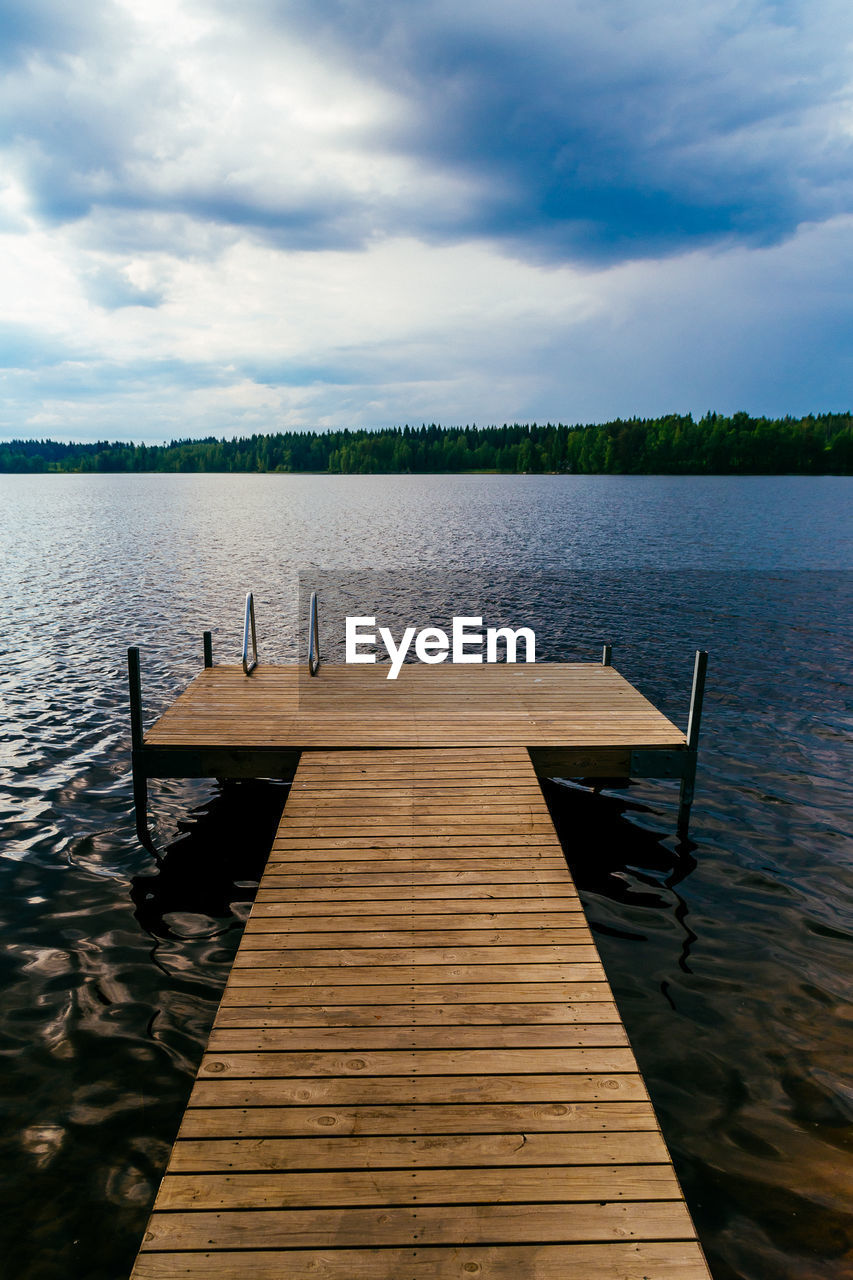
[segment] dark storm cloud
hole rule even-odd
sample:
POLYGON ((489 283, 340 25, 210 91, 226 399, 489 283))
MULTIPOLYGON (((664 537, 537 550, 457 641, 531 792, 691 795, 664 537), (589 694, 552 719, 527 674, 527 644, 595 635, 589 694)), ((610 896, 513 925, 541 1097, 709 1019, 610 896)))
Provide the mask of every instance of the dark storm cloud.
POLYGON ((491 236, 545 257, 602 260, 667 253, 723 240, 767 245, 788 236, 802 221, 825 219, 853 207, 853 148, 842 114, 849 102, 848 42, 853 32, 850 9, 834 3, 707 3, 682 5, 644 0, 620 3, 447 4, 381 0, 258 0, 246 10, 281 31, 295 30, 377 83, 397 90, 412 108, 399 123, 391 119, 376 142, 475 179, 482 194, 476 204, 449 229, 423 209, 419 234, 491 236))
POLYGON ((10 78, 0 95, 7 136, 38 213, 50 223, 80 220, 96 209, 181 218, 248 230, 285 249, 355 248, 386 235, 408 235, 437 243, 484 237, 532 259, 607 262, 664 255, 712 243, 773 244, 805 221, 820 221, 853 208, 847 45, 853 34, 851 11, 833 0, 674 3, 650 0, 451 4, 438 0, 249 0, 237 7, 213 1, 197 10, 213 23, 198 47, 227 79, 230 52, 304 47, 369 85, 394 94, 401 113, 363 127, 355 140, 366 159, 404 158, 422 173, 424 198, 352 187, 331 169, 302 186, 273 181, 274 171, 241 175, 234 159, 197 167, 198 126, 181 133, 186 89, 162 49, 145 49, 145 29, 107 3, 75 7, 42 1, 0 6, 10 78), (467 194, 454 205, 429 195, 429 174, 457 179, 467 194), (160 143, 186 161, 186 176, 158 181, 160 143))

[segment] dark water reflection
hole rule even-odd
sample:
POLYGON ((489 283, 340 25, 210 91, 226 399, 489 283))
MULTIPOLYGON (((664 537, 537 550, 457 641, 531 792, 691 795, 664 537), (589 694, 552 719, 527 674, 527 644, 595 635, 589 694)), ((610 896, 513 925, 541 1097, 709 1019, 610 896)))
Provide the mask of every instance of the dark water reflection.
POLYGON ((227 785, 183 826, 186 832, 168 846, 159 872, 142 862, 133 879, 96 876, 71 864, 52 872, 42 867, 10 879, 3 914, 3 937, 16 939, 4 952, 3 1091, 10 1122, 4 1145, 5 1248, 2 1275, 118 1277, 130 1271, 141 1222, 160 1177, 187 1092, 242 930, 287 793, 280 783, 227 785))
POLYGON ((212 626, 218 660, 236 659, 244 590, 255 590, 263 661, 297 657, 299 570, 327 589, 327 645, 334 656, 333 595, 375 599, 390 625, 483 608, 490 622, 534 625, 542 658, 593 659, 608 638, 618 667, 673 718, 684 724, 693 648, 712 651, 700 775, 689 846, 673 838, 676 791, 665 781, 589 789, 554 781, 547 796, 717 1280, 808 1280, 853 1275, 850 1036, 853 911, 850 756, 850 481, 828 479, 153 477, 3 477, 0 660, 0 893, 4 1134, 2 1274, 34 1280, 121 1278, 130 1268, 285 794, 283 786, 163 782, 151 787, 155 835, 169 855, 159 870, 134 841, 129 781, 124 648, 141 640, 148 714, 161 710, 201 663, 201 630, 212 626))

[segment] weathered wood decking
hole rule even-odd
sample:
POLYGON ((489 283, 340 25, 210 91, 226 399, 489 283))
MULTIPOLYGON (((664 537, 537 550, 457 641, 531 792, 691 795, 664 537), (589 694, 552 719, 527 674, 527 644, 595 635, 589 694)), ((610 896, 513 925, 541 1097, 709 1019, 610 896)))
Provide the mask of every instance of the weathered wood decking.
POLYGON ((397 682, 397 713, 375 717, 376 702, 342 703, 341 679, 324 667, 319 696, 283 711, 272 695, 291 678, 259 670, 249 681, 225 668, 206 672, 147 736, 146 745, 167 750, 298 745, 304 753, 140 1252, 132 1280, 223 1279, 426 1280, 708 1280, 707 1268, 525 747, 557 744, 608 751, 684 743, 684 736, 606 668, 597 668, 561 703, 576 676, 562 667, 540 702, 534 680, 552 681, 554 668, 534 667, 506 688, 499 704, 488 679, 448 678, 443 705, 431 703, 433 679, 397 682), (234 689, 233 706, 222 707, 221 690, 234 689), (461 703, 476 684, 491 692, 461 703))
POLYGON ((387 679, 388 666, 323 666, 318 679, 311 679, 297 666, 260 666, 248 680, 237 666, 217 666, 204 669, 144 737, 147 747, 293 748, 298 749, 339 748, 483 746, 489 739, 502 745, 615 748, 684 747, 686 736, 610 665, 556 664, 405 666, 396 680, 387 679))

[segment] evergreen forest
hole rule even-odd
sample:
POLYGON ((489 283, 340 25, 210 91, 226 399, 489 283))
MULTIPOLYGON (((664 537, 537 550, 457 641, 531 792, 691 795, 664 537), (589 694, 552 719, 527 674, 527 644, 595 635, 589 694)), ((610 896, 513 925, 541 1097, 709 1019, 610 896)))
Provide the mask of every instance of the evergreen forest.
POLYGON ((728 417, 710 412, 697 421, 690 415, 624 419, 594 425, 528 424, 462 428, 431 425, 374 430, 294 431, 229 439, 185 439, 162 445, 117 442, 63 443, 47 440, 0 440, 0 473, 43 472, 310 472, 356 474, 495 472, 501 473, 730 474, 853 474, 853 415, 846 413, 772 419, 740 413, 728 417))

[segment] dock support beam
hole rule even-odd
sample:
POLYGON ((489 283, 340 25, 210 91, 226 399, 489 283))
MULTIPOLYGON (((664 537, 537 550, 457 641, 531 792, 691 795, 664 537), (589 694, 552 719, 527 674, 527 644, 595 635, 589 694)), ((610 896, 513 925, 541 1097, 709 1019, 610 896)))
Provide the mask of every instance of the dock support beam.
POLYGON ((203 642, 204 668, 210 668, 213 666, 212 643, 212 632, 206 629, 203 633, 203 642))
POLYGON ((128 668, 131 726, 132 766, 132 778, 137 836, 142 846, 155 856, 159 856, 150 833, 147 820, 147 778, 140 761, 143 745, 143 730, 140 665, 139 649, 131 646, 128 650, 128 668))
POLYGON ((678 838, 686 839, 688 830, 691 807, 693 802, 698 754, 698 745, 704 694, 708 655, 707 651, 696 651, 687 734, 687 750, 681 782, 677 826, 678 838))
POLYGON ((602 665, 607 666, 612 666, 612 646, 608 643, 603 644, 602 661, 602 665))

